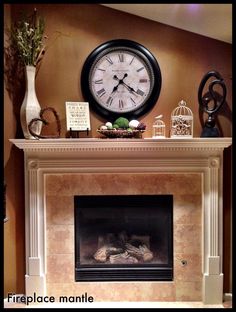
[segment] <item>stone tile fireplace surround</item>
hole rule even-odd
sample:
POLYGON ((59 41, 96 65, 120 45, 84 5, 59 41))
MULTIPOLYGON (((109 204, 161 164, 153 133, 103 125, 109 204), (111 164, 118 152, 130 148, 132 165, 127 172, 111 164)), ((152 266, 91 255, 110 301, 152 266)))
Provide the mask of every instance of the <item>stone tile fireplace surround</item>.
POLYGON ((32 295, 35 291, 38 295, 67 296, 76 295, 86 292, 92 295, 96 301, 200 301, 211 304, 222 303, 223 293, 222 250, 222 191, 223 149, 231 145, 231 138, 195 138, 191 139, 163 139, 159 140, 147 139, 79 139, 10 140, 19 148, 24 150, 25 164, 26 262, 26 273, 25 277, 26 295, 32 295), (173 216, 174 226, 173 230, 174 240, 174 279, 170 282, 153 281, 121 282, 74 282, 74 195, 119 195, 123 194, 173 194, 174 199, 173 216), (185 260, 188 265, 182 265, 185 260))

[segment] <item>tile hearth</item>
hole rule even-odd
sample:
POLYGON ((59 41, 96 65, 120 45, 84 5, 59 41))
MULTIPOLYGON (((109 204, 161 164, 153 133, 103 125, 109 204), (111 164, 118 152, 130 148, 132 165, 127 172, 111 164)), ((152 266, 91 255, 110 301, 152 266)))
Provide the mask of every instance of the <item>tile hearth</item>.
POLYGON ((223 295, 222 252, 222 175, 223 149, 231 145, 231 138, 210 139, 194 138, 195 139, 131 140, 72 139, 40 140, 11 140, 15 145, 24 150, 25 156, 26 210, 26 296, 36 292, 43 295, 75 295, 84 291, 94 296, 97 301, 202 301, 207 304, 221 304, 223 295), (74 282, 74 231, 73 196, 81 194, 170 194, 174 195, 174 280, 170 282, 84 282, 74 282), (181 260, 187 260, 187 266, 181 266, 181 260))

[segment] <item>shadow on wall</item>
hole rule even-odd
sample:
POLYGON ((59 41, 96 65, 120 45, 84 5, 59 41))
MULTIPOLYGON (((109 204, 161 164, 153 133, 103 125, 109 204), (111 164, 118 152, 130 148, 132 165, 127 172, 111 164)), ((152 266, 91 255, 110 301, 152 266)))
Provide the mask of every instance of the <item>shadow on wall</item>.
POLYGON ((223 289, 225 293, 232 293, 232 225, 233 227, 232 220, 232 181, 229 177, 229 173, 232 172, 232 145, 230 147, 224 150, 223 175, 223 234, 224 232, 223 241, 223 266, 224 280, 223 289))
POLYGON ((24 221, 25 217, 24 208, 24 153, 13 145, 10 156, 5 167, 4 174, 5 174, 6 190, 6 213, 8 220, 4 226, 4 248, 5 252, 4 257, 4 295, 9 292, 24 293, 25 258, 25 228, 24 221), (16 266, 15 268, 11 266, 16 266))

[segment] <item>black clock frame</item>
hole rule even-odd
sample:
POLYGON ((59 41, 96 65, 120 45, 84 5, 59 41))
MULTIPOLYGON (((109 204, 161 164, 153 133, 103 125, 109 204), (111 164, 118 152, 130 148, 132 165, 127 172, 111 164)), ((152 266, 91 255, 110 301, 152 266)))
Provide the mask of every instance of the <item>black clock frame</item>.
POLYGON ((86 59, 82 69, 81 76, 81 88, 84 99, 89 102, 89 104, 93 111, 107 120, 113 120, 121 116, 125 117, 129 119, 136 119, 151 110, 154 106, 159 98, 162 82, 161 70, 157 61, 153 54, 149 50, 139 43, 126 39, 117 39, 109 41, 102 44, 93 50, 86 59), (99 104, 93 94, 90 88, 90 76, 91 70, 94 66, 94 62, 98 60, 105 54, 114 49, 119 49, 133 49, 137 51, 137 55, 143 59, 145 63, 150 65, 153 73, 153 86, 148 98, 142 105, 142 106, 130 112, 113 112, 108 110, 104 107, 99 104))

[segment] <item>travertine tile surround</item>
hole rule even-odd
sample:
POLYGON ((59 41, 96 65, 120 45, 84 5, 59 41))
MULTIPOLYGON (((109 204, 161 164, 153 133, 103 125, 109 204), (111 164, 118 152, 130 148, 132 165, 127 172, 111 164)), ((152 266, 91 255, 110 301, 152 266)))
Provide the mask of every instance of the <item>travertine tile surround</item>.
POLYGON ((46 192, 46 243, 47 275, 46 273, 47 294, 57 297, 61 295, 74 296, 87 292, 97 301, 200 301, 202 297, 202 177, 200 173, 175 173, 145 173, 129 174, 125 173, 119 174, 82 173, 64 174, 46 174, 45 188, 46 192), (174 282, 74 282, 74 195, 82 195, 143 194, 174 194, 174 282), (182 267, 181 260, 187 260, 187 265, 182 267))

